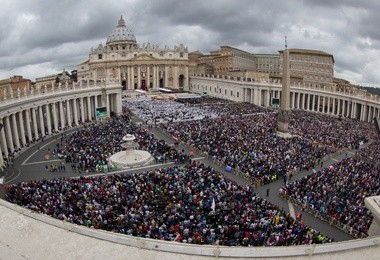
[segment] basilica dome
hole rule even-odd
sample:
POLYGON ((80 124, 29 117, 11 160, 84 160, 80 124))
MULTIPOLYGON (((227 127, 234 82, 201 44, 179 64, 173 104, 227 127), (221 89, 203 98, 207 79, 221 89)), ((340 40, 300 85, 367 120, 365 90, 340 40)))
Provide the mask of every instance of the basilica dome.
POLYGON ((121 15, 120 21, 119 19, 117 27, 113 29, 111 33, 108 37, 107 40, 107 44, 118 43, 122 42, 125 43, 136 43, 136 39, 134 35, 131 30, 126 27, 125 22, 122 16, 121 15))

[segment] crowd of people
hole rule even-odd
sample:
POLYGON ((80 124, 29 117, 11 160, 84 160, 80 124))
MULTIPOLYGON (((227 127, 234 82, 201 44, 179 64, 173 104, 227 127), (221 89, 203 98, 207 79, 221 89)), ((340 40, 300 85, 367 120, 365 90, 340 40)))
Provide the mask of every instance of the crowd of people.
MULTIPOLYGON (((376 134, 374 126, 369 124, 349 119, 339 120, 333 117, 309 112, 297 111, 291 114, 290 131, 292 138, 282 138, 277 135, 277 114, 269 111, 254 114, 230 117, 210 118, 185 122, 160 125, 163 129, 183 142, 194 147, 221 164, 232 168, 246 176, 252 181, 266 184, 283 176, 305 169, 311 169, 326 156, 348 147, 356 147, 362 142, 366 142, 376 134)), ((247 106, 243 102, 240 106, 247 106)))
POLYGON ((189 120, 194 120, 201 119, 205 117, 215 117, 219 114, 211 109, 205 108, 201 108, 194 106, 192 106, 166 99, 159 100, 145 99, 138 100, 130 100, 124 103, 125 107, 132 113, 143 120, 147 124, 155 124, 171 122, 175 122, 189 120))
POLYGON ((357 149, 361 142, 367 142, 368 140, 377 138, 377 133, 373 123, 367 122, 361 122, 357 120, 330 116, 325 114, 313 113, 300 110, 294 110, 290 119, 289 127, 290 131, 293 135, 298 135, 305 139, 311 140, 317 143, 321 143, 325 145, 335 147, 339 149, 347 147, 347 148, 357 149))
MULTIPOLYGON (((135 174, 45 180, 14 184, 8 187, 8 200, 30 209, 80 225, 141 237, 195 244, 207 244, 237 246, 280 246, 330 242, 330 240, 259 196, 249 186, 240 187, 211 168, 199 163, 191 162, 185 165, 152 170, 135 174)), ((200 151, 213 160, 242 174, 255 184, 267 184, 280 178, 286 179, 300 170, 313 168, 327 156, 347 148, 355 148, 375 138, 376 131, 373 125, 355 120, 302 111, 291 111, 289 127, 292 138, 283 138, 277 135, 277 112, 245 103, 237 103, 211 98, 183 98, 179 100, 142 100, 128 101, 125 105, 125 111, 142 119, 149 125, 157 123, 160 128, 177 140, 200 151)), ((373 163, 379 159, 379 142, 374 142, 366 149, 362 149, 360 153, 314 175, 295 182, 290 182, 282 188, 281 194, 301 205, 319 212, 321 216, 330 218, 360 233, 367 234, 371 218, 363 203, 364 196, 380 193, 378 173, 379 166, 373 163), (367 160, 372 155, 375 160, 367 160)), ((98 171, 108 165, 110 156, 122 150, 121 141, 126 134, 133 134, 141 149, 149 151, 159 164, 168 160, 184 163, 189 161, 185 153, 161 140, 156 139, 148 127, 134 124, 128 115, 114 117, 107 122, 88 124, 69 135, 62 134, 59 142, 53 152, 78 171, 98 171)))
POLYGON ((184 162, 188 159, 183 151, 178 151, 173 147, 169 145, 163 140, 157 140, 148 128, 144 128, 133 123, 129 116, 119 116, 111 119, 110 121, 99 124, 94 123, 86 125, 82 128, 77 130, 69 135, 62 134, 60 138, 60 142, 57 143, 56 147, 52 152, 67 163, 72 164, 72 168, 74 168, 80 172, 101 172, 107 169, 112 171, 112 166, 108 159, 114 154, 123 150, 122 145, 122 138, 127 134, 133 134, 136 138, 140 149, 149 151, 157 160, 163 158, 171 161, 184 162))
POLYGON ((257 106, 246 102, 242 103, 239 103, 224 99, 214 97, 210 97, 206 97, 188 98, 178 98, 174 101, 187 104, 204 108, 204 107, 209 108, 216 112, 219 116, 224 115, 241 115, 254 114, 268 111, 268 109, 263 107, 257 106))
POLYGON ((93 177, 87 177, 33 181, 14 184, 8 187, 8 200, 34 211, 46 214, 59 219, 97 229, 101 229, 144 238, 149 238, 193 244, 201 244, 235 246, 276 246, 305 245, 313 243, 325 243, 333 241, 319 232, 294 219, 286 212, 257 195, 249 186, 241 187, 212 168, 200 163, 193 162, 184 166, 177 166, 152 170, 147 172, 128 175, 113 175, 93 177))
POLYGON ((198 120, 206 118, 215 118, 225 116, 254 114, 268 112, 269 110, 259 106, 255 106, 249 103, 238 103, 218 98, 208 97, 191 97, 187 98, 183 97, 181 98, 177 98, 173 100, 165 99, 149 99, 129 100, 124 103, 124 107, 137 117, 142 119, 147 124, 155 124, 198 120))
POLYGON ((379 176, 380 168, 380 141, 376 141, 361 149, 354 155, 321 170, 310 176, 306 176, 300 180, 289 183, 280 190, 281 195, 308 210, 354 235, 359 237, 368 235, 368 231, 372 221, 372 216, 369 211, 365 206, 364 199, 369 196, 375 196, 380 194, 380 180, 379 176))
POLYGON ((218 97, 204 96, 191 96, 187 97, 183 96, 184 97, 179 97, 175 99, 176 102, 198 106, 208 105, 215 104, 234 104, 235 102, 226 99, 216 98, 218 97))

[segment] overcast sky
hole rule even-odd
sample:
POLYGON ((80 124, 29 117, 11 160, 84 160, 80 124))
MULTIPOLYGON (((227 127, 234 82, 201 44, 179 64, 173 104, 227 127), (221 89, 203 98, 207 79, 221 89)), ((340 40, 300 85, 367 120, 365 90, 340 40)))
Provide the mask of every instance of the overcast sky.
POLYGON ((355 84, 380 87, 380 5, 380 0, 263 0, 106 0, 0 0, 0 80, 15 75, 21 75, 32 80, 38 77, 59 73, 64 68, 68 70, 76 69, 76 65, 86 60, 91 47, 96 47, 101 43, 105 44, 107 37, 116 26, 121 15, 132 30, 139 44, 149 42, 163 47, 167 45, 171 48, 181 43, 187 46, 190 52, 198 50, 206 54, 222 45, 227 45, 254 53, 275 53, 284 48, 284 36, 287 35, 289 48, 300 48, 321 50, 333 55, 335 59, 335 76, 346 79, 355 84))

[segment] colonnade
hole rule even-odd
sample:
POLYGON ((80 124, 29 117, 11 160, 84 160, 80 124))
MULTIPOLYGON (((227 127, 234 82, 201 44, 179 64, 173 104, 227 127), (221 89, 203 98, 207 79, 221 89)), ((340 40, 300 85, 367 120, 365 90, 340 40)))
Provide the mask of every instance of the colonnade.
MULTIPOLYGON (((291 89, 290 96, 290 108, 323 113, 336 116, 346 117, 368 122, 372 122, 375 117, 380 117, 380 103, 370 102, 357 98, 338 95, 335 96, 330 93, 319 93, 301 92, 300 89, 291 89)), ((246 95, 243 94, 243 101, 252 103, 258 105, 268 107, 272 105, 272 98, 281 98, 281 91, 277 90, 262 88, 253 89, 247 88, 242 90, 246 95)))
MULTIPOLYGON (((332 90, 321 87, 309 87, 297 85, 290 87, 290 109, 299 109, 356 119, 361 121, 372 122, 375 117, 380 117, 380 97, 376 96, 363 96, 363 94, 358 94, 332 90)), ((231 78, 219 78, 194 76, 190 78, 190 91, 198 93, 208 92, 207 95, 240 102, 248 102, 260 106, 271 107, 273 98, 281 99, 281 92, 282 88, 281 84, 273 83, 268 83, 250 82, 238 80, 231 78)))
POLYGON ((91 92, 91 89, 84 93, 83 92, 78 95, 74 95, 68 91, 61 97, 47 96, 46 99, 39 97, 39 101, 33 96, 28 100, 24 100, 22 104, 14 104, 13 108, 8 103, 8 107, 0 106, 0 170, 5 165, 5 161, 10 162, 15 154, 33 143, 41 141, 46 136, 65 130, 69 128, 78 126, 84 123, 97 120, 96 113, 96 108, 101 107, 106 107, 107 117, 112 113, 119 114, 122 107, 121 100, 121 85, 117 93, 108 93, 104 90, 91 92))

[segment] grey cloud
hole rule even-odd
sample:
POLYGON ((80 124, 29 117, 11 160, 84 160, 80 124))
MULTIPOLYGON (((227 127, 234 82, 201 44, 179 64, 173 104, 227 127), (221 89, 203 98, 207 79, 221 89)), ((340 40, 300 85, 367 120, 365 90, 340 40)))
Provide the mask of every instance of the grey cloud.
POLYGON ((43 76, 46 72, 65 67, 75 68, 77 64, 87 59, 90 48, 105 42, 108 35, 116 25, 122 14, 128 26, 132 29, 139 43, 148 41, 155 44, 172 46, 183 42, 192 51, 199 50, 205 54, 224 45, 241 48, 246 51, 258 53, 274 53, 283 48, 284 36, 288 35, 289 46, 293 48, 302 48, 322 50, 334 55, 336 63, 335 69, 338 74, 350 75, 350 79, 359 82, 380 82, 380 76, 370 70, 379 54, 380 31, 378 30, 380 5, 377 0, 360 1, 352 0, 337 1, 331 0, 294 0, 284 1, 268 0, 264 1, 252 0, 220 0, 216 1, 192 0, 185 1, 169 0, 127 0, 123 1, 77 0, 51 1, 47 0, 14 0, 3 2, 0 11, 1 20, 0 27, 0 77, 8 77, 12 73, 18 73, 17 68, 23 71, 29 66, 33 66, 28 73, 36 73, 35 77, 43 76))

